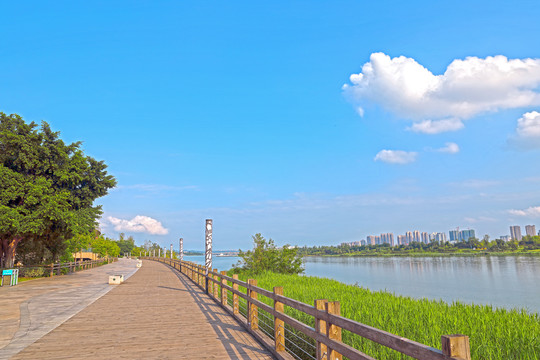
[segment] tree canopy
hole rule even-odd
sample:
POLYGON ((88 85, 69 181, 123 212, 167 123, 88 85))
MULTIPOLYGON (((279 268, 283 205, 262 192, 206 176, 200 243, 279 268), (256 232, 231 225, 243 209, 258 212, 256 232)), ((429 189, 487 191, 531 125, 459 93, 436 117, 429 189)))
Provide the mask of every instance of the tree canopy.
POLYGON ((107 173, 105 163, 84 154, 80 142, 66 144, 59 138, 59 132, 53 132, 45 121, 39 126, 34 122, 27 123, 17 114, 7 115, 0 111, 0 249, 1 261, 4 266, 12 266, 17 247, 21 241, 36 242, 49 250, 55 259, 69 244, 68 240, 77 234, 86 234, 92 232, 97 226, 97 221, 102 213, 101 206, 93 204, 96 199, 105 195, 117 184, 115 178, 107 173))
POLYGON ((240 250, 238 256, 242 259, 233 267, 255 274, 267 271, 289 274, 298 274, 304 272, 303 259, 298 253, 296 248, 286 245, 281 248, 277 248, 272 239, 266 240, 259 232, 252 237, 254 244, 253 250, 245 251, 240 250))
POLYGON ((126 255, 132 252, 132 251, 135 247, 135 242, 133 236, 129 236, 126 240, 124 233, 120 233, 119 236, 119 240, 117 241, 116 242, 120 249, 120 255, 126 255))

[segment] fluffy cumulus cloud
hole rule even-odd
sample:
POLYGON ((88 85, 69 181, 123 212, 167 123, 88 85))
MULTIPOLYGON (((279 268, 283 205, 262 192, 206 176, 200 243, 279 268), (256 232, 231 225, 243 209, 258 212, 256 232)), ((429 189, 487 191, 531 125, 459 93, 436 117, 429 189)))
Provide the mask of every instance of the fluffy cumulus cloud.
POLYGON ((518 136, 524 138, 535 138, 540 141, 540 113, 536 111, 532 111, 524 114, 518 121, 517 127, 516 131, 518 136))
POLYGON ((516 132, 508 137, 508 144, 513 148, 520 150, 531 150, 540 148, 540 113, 537 111, 532 111, 524 114, 517 121, 516 132))
POLYGON ((147 216, 137 215, 133 219, 129 220, 121 219, 109 216, 107 219, 114 227, 115 231, 136 232, 142 232, 155 235, 164 235, 168 234, 168 230, 157 220, 147 216))
POLYGON ((438 152, 441 152, 451 154, 455 154, 459 152, 460 150, 459 146, 455 143, 451 142, 447 142, 444 147, 437 149, 438 152))
POLYGON ((416 152, 410 152, 399 150, 382 150, 375 156, 374 160, 392 164, 407 164, 416 161, 418 153, 416 152))
POLYGON ((468 57, 464 60, 456 59, 450 64, 442 75, 435 75, 413 59, 402 56, 393 58, 383 53, 373 53, 367 63, 363 65, 361 73, 350 75, 350 84, 344 85, 344 92, 356 103, 358 114, 363 114, 363 106, 368 103, 375 103, 399 117, 414 120, 410 130, 430 134, 459 130, 464 126, 462 120, 484 113, 506 109, 540 105, 540 59, 509 59, 502 55, 484 58, 468 57))
POLYGON ((540 217, 540 206, 535 206, 537 207, 530 207, 526 209, 522 210, 509 210, 509 213, 516 216, 529 217, 540 217))

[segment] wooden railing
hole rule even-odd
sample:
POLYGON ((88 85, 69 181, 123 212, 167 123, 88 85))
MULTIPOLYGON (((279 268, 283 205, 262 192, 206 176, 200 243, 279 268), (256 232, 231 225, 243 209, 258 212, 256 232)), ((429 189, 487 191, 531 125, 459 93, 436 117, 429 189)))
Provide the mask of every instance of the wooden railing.
POLYGON ((245 326, 247 330, 280 359, 294 359, 286 351, 286 341, 294 341, 286 338, 286 326, 314 340, 315 344, 315 357, 304 351, 306 357, 318 360, 331 360, 342 359, 344 355, 349 359, 373 360, 373 358, 342 342, 341 331, 345 330, 419 360, 470 360, 469 337, 462 335, 442 335, 441 340, 441 350, 369 326, 341 316, 339 302, 323 300, 315 300, 314 306, 283 296, 283 287, 274 287, 272 292, 257 286, 256 279, 249 279, 245 282, 239 280, 237 275, 227 276, 225 271, 219 272, 215 268, 207 273, 205 267, 191 262, 155 257, 142 257, 145 259, 163 262, 184 274, 245 326), (284 305, 314 317, 314 328, 284 313, 284 305), (261 331, 259 324, 259 309, 273 317, 273 331, 261 331), (246 306, 243 317, 240 310, 240 299, 245 300, 246 306), (273 305, 273 307, 259 300, 258 295, 266 297, 273 305), (241 286, 245 291, 239 291, 241 286))
POLYGON ((59 263, 53 263, 49 265, 21 266, 15 266, 14 268, 19 270, 19 277, 24 277, 27 272, 38 269, 42 274, 37 277, 47 276, 51 276, 60 275, 68 273, 72 273, 76 271, 90 269, 102 265, 117 261, 117 258, 103 258, 105 259, 93 260, 89 260, 59 263))

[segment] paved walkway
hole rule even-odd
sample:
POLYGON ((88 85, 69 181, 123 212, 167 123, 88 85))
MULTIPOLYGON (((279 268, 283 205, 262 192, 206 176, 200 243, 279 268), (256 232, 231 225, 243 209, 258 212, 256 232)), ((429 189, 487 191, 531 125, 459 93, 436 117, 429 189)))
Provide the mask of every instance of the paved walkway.
POLYGON ((108 285, 108 275, 123 274, 127 278, 137 271, 136 260, 120 259, 119 261, 111 264, 62 276, 33 280, 20 283, 13 287, 0 287, 0 345, 0 359, 8 359, 60 325, 85 308, 90 304, 113 289, 114 285, 108 285))
POLYGON ((144 261, 142 268, 128 280, 94 302, 64 323, 15 355, 13 359, 149 359, 273 359, 273 357, 218 305, 182 275, 163 264, 151 261, 144 261))

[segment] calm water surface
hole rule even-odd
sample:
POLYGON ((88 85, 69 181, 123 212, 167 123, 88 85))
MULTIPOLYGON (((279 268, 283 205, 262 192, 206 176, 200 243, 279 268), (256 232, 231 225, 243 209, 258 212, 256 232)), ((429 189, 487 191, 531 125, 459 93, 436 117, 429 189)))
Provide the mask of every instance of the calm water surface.
MULTIPOLYGON (((524 308, 531 312, 540 312, 540 257, 497 256, 489 257, 372 257, 368 258, 316 257, 306 257, 306 275, 329 278, 350 284, 355 284, 373 290, 386 290, 393 293, 418 298, 441 299, 447 302, 457 301, 480 304, 490 304, 497 307, 514 308, 524 308)), ((213 266, 221 270, 229 268, 238 261, 238 257, 213 257, 213 266)), ((185 259, 203 264, 204 256, 193 256, 185 259)))

